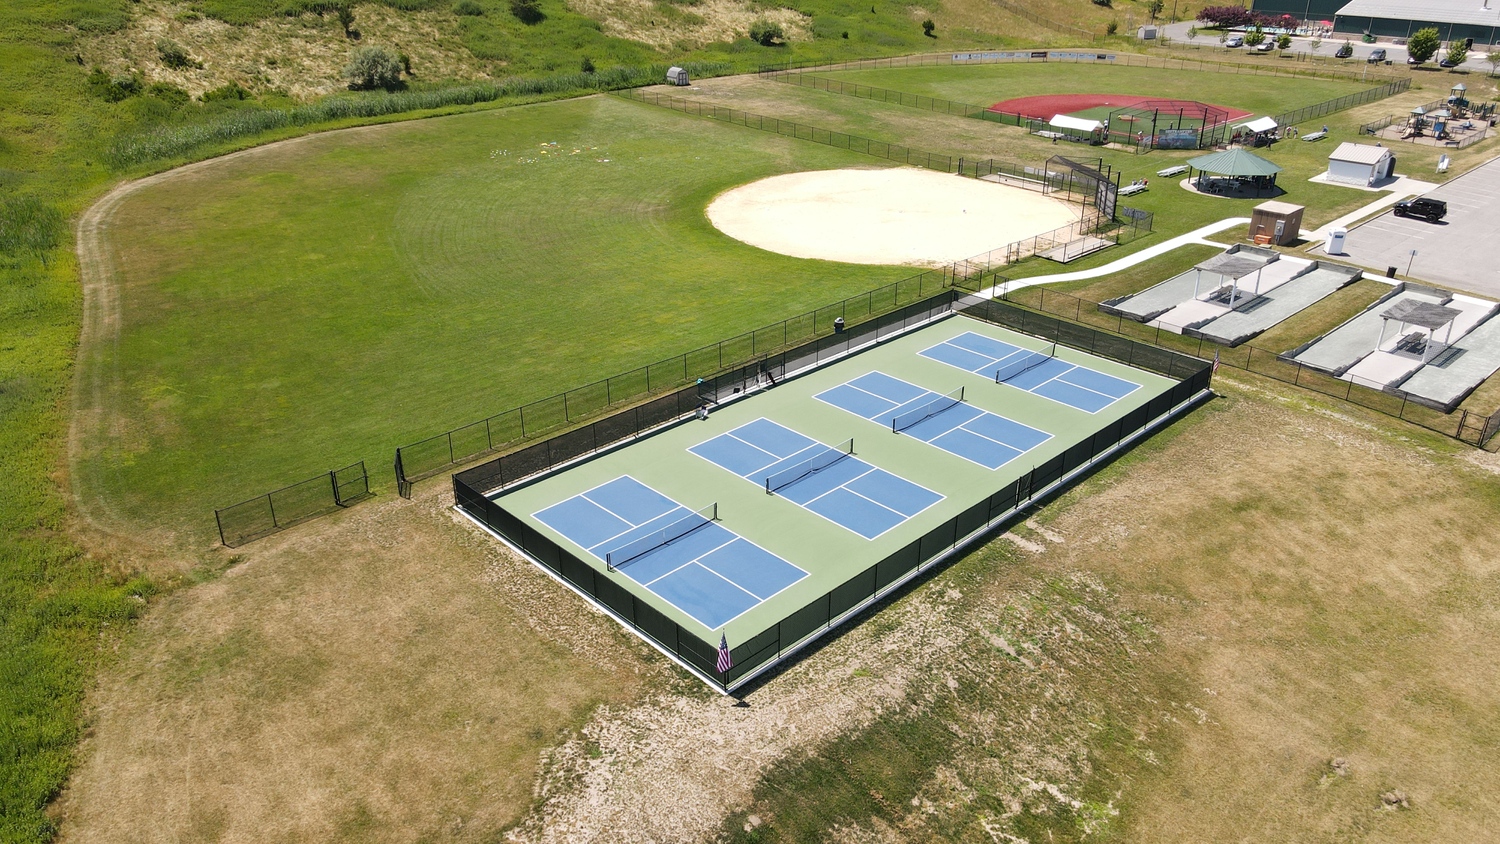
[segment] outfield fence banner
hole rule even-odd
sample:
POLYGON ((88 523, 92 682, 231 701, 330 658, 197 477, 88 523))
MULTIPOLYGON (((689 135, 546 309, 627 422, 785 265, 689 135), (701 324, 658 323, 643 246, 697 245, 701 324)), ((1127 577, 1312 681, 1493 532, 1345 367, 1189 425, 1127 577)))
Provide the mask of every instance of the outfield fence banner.
MULTIPOLYGON (((861 343, 881 339, 927 312, 925 302, 953 287, 956 269, 951 266, 920 273, 889 285, 682 354, 518 407, 397 449, 395 464, 399 493, 409 498, 411 483, 496 452, 506 450, 616 410, 586 433, 570 432, 592 450, 651 429, 694 410, 703 399, 714 402, 755 385, 757 377, 780 378, 789 367, 794 370, 847 351, 861 343), (625 429, 610 428, 633 419, 625 429)), ((573 457, 535 447, 523 450, 514 467, 539 461, 548 466, 573 457)), ((503 473, 507 484, 520 477, 512 468, 503 473)), ((966 267, 962 272, 989 272, 966 267)), ((555 447, 559 437, 548 441, 555 447)))
MULTIPOLYGON (((1096 339, 1080 328, 1077 332, 1055 331, 1083 341, 1114 360, 1137 360, 1136 365, 1180 380, 1172 389, 983 498, 962 513, 786 616, 779 622, 731 647, 733 667, 724 673, 717 670, 717 644, 680 625, 633 594, 617 578, 578 557, 503 508, 490 497, 505 472, 495 467, 507 457, 452 475, 456 505, 471 518, 501 538, 715 688, 728 692, 738 689, 893 592, 1013 520, 1021 510, 1051 496, 1141 438, 1210 397, 1211 364, 1124 338, 1096 339)), ((930 314, 959 312, 1004 325, 1026 321, 1021 308, 988 297, 976 281, 974 295, 951 289, 918 307, 930 314)), ((579 445, 566 434, 527 449, 577 455, 579 445)), ((625 430, 638 423, 626 413, 617 423, 605 419, 611 430, 625 430)), ((802 358, 816 366, 816 351, 809 346, 801 351, 802 358)), ((535 460, 520 469, 535 474, 542 462, 535 460)), ((683 390, 690 404, 695 391, 683 390)))
MULTIPOLYGON (((1077 325, 1088 326, 1202 360, 1217 360, 1223 365, 1264 376, 1387 415, 1481 448, 1490 444, 1500 426, 1500 409, 1491 414, 1434 406, 1431 401, 1396 388, 1378 385, 1366 386, 1290 359, 1284 354, 1245 344, 1234 346, 1221 345, 1209 339, 1174 333, 1160 324, 1140 323, 1121 314, 1105 312, 1098 302, 1036 286, 1001 292, 1004 301, 1021 305, 1040 315, 1077 325)), ((1024 331, 1046 337, 1048 328, 1033 320, 1024 331)))
POLYGON ((271 534, 306 520, 361 501, 370 495, 368 476, 364 462, 352 464, 215 511, 216 520, 222 544, 232 548, 271 534))

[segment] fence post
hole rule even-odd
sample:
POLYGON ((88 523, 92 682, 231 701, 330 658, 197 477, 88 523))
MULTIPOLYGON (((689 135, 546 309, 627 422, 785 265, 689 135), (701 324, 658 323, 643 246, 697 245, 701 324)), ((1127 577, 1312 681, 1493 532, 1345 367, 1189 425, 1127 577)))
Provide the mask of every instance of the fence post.
POLYGON ((271 514, 273 527, 279 528, 279 524, 274 509, 274 501, 270 492, 266 496, 269 510, 271 514))
POLYGON ((215 513, 216 523, 221 540, 221 544, 227 547, 229 547, 225 537, 219 510, 215 508, 215 513))
POLYGON ((342 507, 343 503, 341 499, 336 471, 330 470, 328 474, 330 479, 332 488, 334 503, 338 506, 342 507))

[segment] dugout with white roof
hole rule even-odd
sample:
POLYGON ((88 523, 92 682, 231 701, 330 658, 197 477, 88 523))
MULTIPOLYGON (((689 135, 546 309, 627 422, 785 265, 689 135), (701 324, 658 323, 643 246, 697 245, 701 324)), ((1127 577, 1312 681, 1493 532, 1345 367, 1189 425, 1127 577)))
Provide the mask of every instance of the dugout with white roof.
POLYGON ((1050 119, 1049 126, 1072 139, 1094 142, 1102 140, 1104 126, 1101 121, 1075 117, 1069 115, 1057 114, 1050 119))
POLYGON ((1327 181, 1368 187, 1379 181, 1394 175, 1395 157, 1390 149, 1380 146, 1343 142, 1330 154, 1327 175, 1327 181))
POLYGON ((1275 134, 1279 127, 1278 123, 1272 118, 1268 116, 1259 118, 1236 125, 1234 136, 1242 142, 1256 138, 1268 139, 1275 134))

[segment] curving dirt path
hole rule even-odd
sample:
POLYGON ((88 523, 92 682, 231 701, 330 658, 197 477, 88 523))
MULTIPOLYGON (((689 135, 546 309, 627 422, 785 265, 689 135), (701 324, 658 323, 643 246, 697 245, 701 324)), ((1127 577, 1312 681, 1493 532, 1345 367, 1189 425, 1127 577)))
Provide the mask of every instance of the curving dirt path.
POLYGON ((284 151, 331 134, 374 131, 395 124, 382 123, 313 133, 266 144, 182 166, 117 185, 86 210, 75 224, 75 240, 83 302, 67 446, 67 471, 62 483, 87 533, 114 541, 134 539, 156 548, 173 537, 146 532, 123 516, 102 492, 101 475, 108 470, 106 462, 87 459, 112 449, 123 432, 117 352, 122 328, 122 291, 117 271, 111 226, 114 215, 135 193, 169 181, 193 177, 215 168, 284 151))

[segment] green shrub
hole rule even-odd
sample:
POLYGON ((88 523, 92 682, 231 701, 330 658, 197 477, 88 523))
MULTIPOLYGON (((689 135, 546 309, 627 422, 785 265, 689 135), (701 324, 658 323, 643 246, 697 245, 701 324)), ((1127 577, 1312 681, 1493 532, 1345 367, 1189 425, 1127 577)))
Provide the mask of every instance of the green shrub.
POLYGON ((156 48, 161 61, 165 66, 174 69, 202 68, 201 62, 195 61, 180 44, 169 39, 161 38, 156 43, 156 48))
POLYGON ((510 5, 511 13, 519 20, 528 25, 534 25, 546 19, 546 15, 541 11, 539 0, 511 0, 510 5))
POLYGON ((761 18, 752 23, 749 29, 749 37, 754 41, 764 46, 773 46, 783 41, 785 36, 784 30, 780 24, 767 19, 761 18))
POLYGON ((337 18, 346 36, 350 34, 355 20, 355 16, 351 5, 344 3, 339 3, 334 10, 337 18))
POLYGON ((143 86, 139 76, 132 74, 119 74, 111 75, 96 66, 90 74, 86 84, 92 93, 109 102, 119 102, 141 93, 143 86))
POLYGON ((1111 20, 1106 27, 1106 34, 1111 36, 1117 34, 1119 27, 1118 21, 1111 20))
POLYGON ((589 56, 583 56, 580 67, 581 72, 588 74, 594 74, 597 68, 589 56))
POLYGON ((402 67, 399 56, 384 46, 363 46, 356 49, 350 63, 343 73, 352 90, 394 89, 399 85, 402 72, 402 67))
POLYGON ((460 16, 470 16, 476 17, 484 15, 484 9, 474 0, 461 0, 452 7, 454 14, 460 16))
POLYGON ((923 21, 922 26, 924 34, 928 37, 934 37, 935 23, 932 19, 927 19, 923 21))
POLYGON ((220 101, 242 101, 254 98, 252 94, 236 82, 232 82, 205 92, 200 96, 200 100, 205 103, 220 101))
POLYGON ((190 94, 181 88, 167 83, 158 82, 149 86, 146 91, 147 95, 157 99, 174 107, 179 107, 188 103, 191 99, 190 94))

